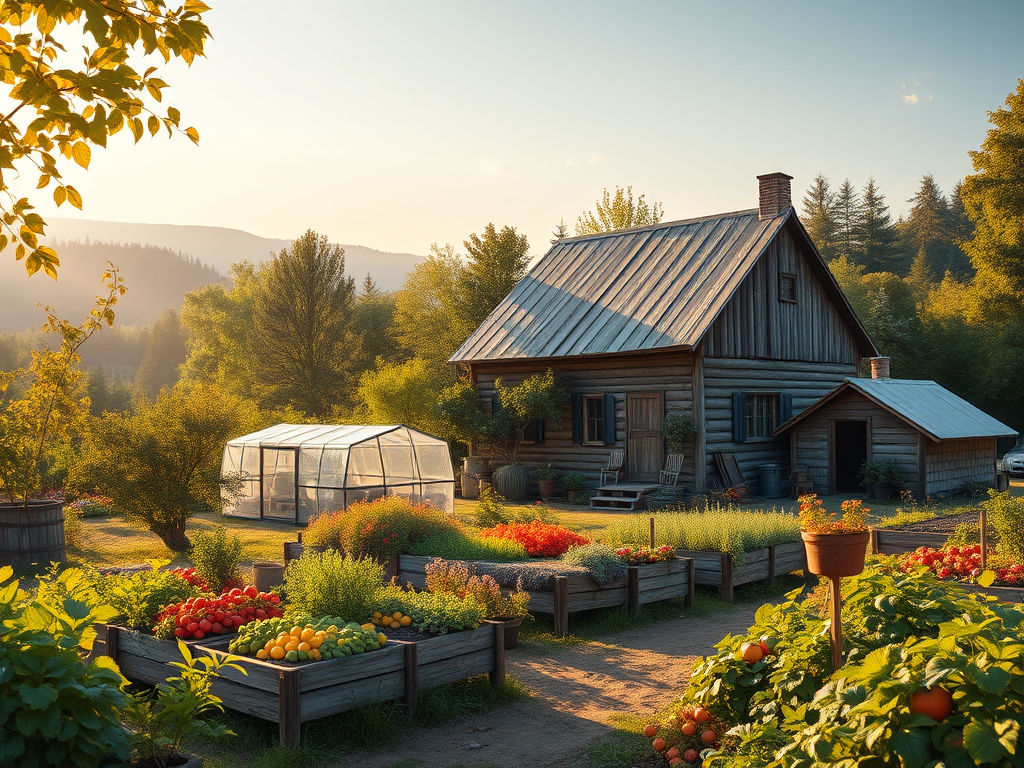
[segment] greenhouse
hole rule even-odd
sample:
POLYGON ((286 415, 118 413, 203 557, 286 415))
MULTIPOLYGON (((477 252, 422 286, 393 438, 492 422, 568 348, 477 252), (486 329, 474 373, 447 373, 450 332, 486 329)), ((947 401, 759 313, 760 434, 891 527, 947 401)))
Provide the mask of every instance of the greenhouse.
POLYGON ((403 496, 415 503, 427 502, 450 513, 453 509, 454 475, 447 442, 403 425, 305 425, 281 424, 228 441, 223 453, 221 477, 224 482, 224 514, 250 518, 305 524, 310 517, 325 511, 338 511, 353 503, 393 495, 403 496))

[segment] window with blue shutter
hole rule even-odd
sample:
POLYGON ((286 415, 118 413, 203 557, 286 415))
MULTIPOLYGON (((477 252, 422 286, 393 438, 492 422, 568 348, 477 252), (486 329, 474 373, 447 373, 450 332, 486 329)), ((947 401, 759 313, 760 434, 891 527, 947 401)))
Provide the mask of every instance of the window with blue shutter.
POLYGON ((737 391, 732 394, 733 404, 732 423, 733 429, 733 442, 740 443, 745 442, 746 438, 746 420, 747 416, 745 402, 745 393, 737 391))
POLYGON ((616 407, 614 394, 608 393, 603 395, 602 412, 603 421, 602 430, 603 445, 615 445, 616 441, 616 407))

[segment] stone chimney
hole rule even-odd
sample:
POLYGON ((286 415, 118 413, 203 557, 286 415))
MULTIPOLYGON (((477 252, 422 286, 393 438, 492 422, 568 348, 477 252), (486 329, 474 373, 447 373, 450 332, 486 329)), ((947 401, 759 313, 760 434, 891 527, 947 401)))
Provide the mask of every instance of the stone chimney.
POLYGON ((759 183, 759 219, 764 219, 782 215, 792 206, 791 197, 791 187, 790 182, 793 177, 780 172, 757 176, 759 183))
POLYGON ((890 357, 870 357, 872 379, 890 379, 890 357))

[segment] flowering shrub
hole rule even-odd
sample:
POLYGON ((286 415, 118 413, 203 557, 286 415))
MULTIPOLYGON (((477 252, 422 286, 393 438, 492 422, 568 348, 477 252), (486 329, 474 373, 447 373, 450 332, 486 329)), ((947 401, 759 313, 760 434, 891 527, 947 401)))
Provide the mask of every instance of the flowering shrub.
POLYGON ((71 509, 78 513, 81 517, 86 518, 100 517, 118 513, 112 501, 109 497, 98 495, 86 495, 66 505, 66 510, 71 509))
POLYGON ((557 557, 565 553, 570 547, 590 544, 588 539, 562 526, 543 522, 539 520, 534 520, 528 523, 516 523, 501 524, 479 531, 482 537, 492 537, 512 540, 521 544, 532 557, 557 557))
MULTIPOLYGON (((940 550, 923 547, 899 557, 900 566, 905 573, 911 573, 921 566, 925 566, 939 578, 966 581, 974 579, 981 575, 981 544, 961 546, 950 546, 940 550)), ((990 569, 995 574, 995 584, 1013 586, 1024 585, 1024 565, 1017 563, 1004 563, 997 565, 999 559, 993 558, 990 569)))
POLYGON ((843 502, 841 506, 843 513, 842 519, 837 520, 834 513, 829 513, 825 510, 823 502, 814 493, 799 497, 800 506, 799 515, 801 529, 810 533, 827 534, 853 533, 866 531, 865 514, 871 510, 865 507, 860 500, 848 500, 843 502))
POLYGON ((466 563, 456 562, 449 562, 436 557, 425 569, 427 590, 433 593, 451 593, 464 600, 470 595, 475 599, 481 610, 484 618, 501 618, 524 617, 528 615, 527 606, 531 596, 522 589, 522 580, 517 584, 516 589, 507 596, 503 596, 499 583, 490 575, 471 575, 466 563))
POLYGON ((325 511, 311 518, 308 522, 303 538, 304 543, 310 546, 340 546, 341 532, 344 524, 345 510, 325 511))
POLYGON ((616 554, 626 565, 641 565, 668 561, 676 558, 675 549, 666 545, 657 548, 625 546, 616 550, 616 554))
POLYGON ((343 516, 339 538, 343 550, 354 557, 368 556, 382 563, 405 550, 409 544, 419 542, 430 536, 446 530, 458 529, 458 523, 443 512, 425 504, 414 505, 405 498, 398 496, 388 496, 371 502, 360 502, 349 506, 343 516))

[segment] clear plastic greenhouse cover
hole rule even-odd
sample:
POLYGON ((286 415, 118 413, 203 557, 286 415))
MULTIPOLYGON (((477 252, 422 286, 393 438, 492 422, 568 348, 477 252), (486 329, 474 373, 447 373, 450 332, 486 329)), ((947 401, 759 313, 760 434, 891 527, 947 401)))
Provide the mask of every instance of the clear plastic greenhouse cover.
POLYGON ((453 509, 454 475, 447 442, 403 425, 304 425, 281 424, 228 441, 223 452, 221 476, 225 481, 224 514, 302 524, 321 512, 342 510, 353 502, 401 494, 415 503, 427 502, 450 513, 453 509))

